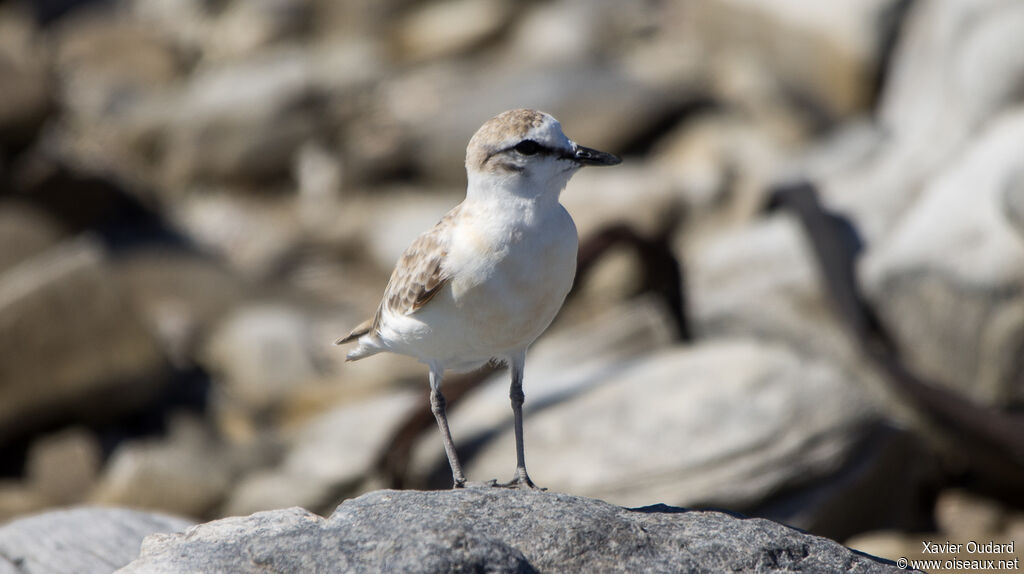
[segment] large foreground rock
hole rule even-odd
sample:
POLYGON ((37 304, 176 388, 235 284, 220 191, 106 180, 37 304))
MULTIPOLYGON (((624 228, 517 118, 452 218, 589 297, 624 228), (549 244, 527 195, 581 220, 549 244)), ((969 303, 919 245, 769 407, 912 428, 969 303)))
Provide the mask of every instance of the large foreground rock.
POLYGON ((489 489, 432 492, 406 491, 377 491, 343 503, 328 520, 296 508, 213 521, 179 534, 150 536, 144 541, 141 556, 118 573, 247 572, 261 571, 288 572, 669 572, 897 572, 897 568, 867 555, 858 554, 828 539, 812 536, 764 519, 744 519, 717 512, 684 510, 663 505, 630 510, 592 499, 553 493, 489 489))
POLYGON ((81 507, 68 510, 54 511, 16 520, 0 527, 0 574, 106 574, 126 564, 138 555, 140 545, 145 536, 158 532, 170 532, 182 530, 192 523, 186 520, 164 515, 112 508, 81 507))

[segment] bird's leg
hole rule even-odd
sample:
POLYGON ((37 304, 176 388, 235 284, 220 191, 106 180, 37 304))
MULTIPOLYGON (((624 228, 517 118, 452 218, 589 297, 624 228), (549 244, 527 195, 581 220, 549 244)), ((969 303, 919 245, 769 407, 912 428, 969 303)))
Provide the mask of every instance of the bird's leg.
POLYGON ((510 397, 514 418, 514 431, 516 446, 516 453, 517 463, 515 476, 512 481, 501 486, 510 487, 537 489, 526 471, 524 447, 522 407, 525 397, 522 387, 524 356, 521 356, 509 362, 511 376, 510 397))
POLYGON ((431 388, 430 399, 431 410, 434 415, 442 435, 445 450, 453 474, 453 488, 463 488, 466 482, 461 465, 458 459, 453 440, 451 436, 446 414, 446 401, 440 390, 440 386, 443 370, 431 367, 430 376, 430 384, 431 388))

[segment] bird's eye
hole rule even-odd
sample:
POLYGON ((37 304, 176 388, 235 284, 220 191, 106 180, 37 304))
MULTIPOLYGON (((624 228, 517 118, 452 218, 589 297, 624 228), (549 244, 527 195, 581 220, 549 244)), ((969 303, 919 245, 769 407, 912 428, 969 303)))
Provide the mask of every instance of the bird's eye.
POLYGON ((514 150, 521 154, 527 156, 533 155, 540 151, 541 147, 538 143, 532 140, 525 140, 515 145, 514 150))

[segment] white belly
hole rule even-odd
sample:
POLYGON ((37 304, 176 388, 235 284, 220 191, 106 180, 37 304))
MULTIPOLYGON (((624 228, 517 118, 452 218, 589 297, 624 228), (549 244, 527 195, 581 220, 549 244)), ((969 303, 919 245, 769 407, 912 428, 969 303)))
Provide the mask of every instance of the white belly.
POLYGON ((471 229, 461 229, 455 234, 449 254, 455 271, 451 280, 426 306, 404 320, 389 323, 404 332, 400 338, 415 338, 415 345, 395 345, 392 350, 415 356, 425 362, 435 362, 447 368, 459 370, 475 368, 493 358, 502 359, 529 346, 549 325, 561 307, 574 279, 578 246, 575 227, 567 212, 562 209, 538 225, 512 230, 511 241, 507 228, 491 234, 471 229))

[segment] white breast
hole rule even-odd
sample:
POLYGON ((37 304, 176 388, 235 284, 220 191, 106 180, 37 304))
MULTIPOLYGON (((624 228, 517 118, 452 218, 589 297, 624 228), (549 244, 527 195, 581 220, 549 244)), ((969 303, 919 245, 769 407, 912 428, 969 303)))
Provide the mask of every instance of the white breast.
POLYGON ((446 287, 425 307, 410 317, 419 324, 417 355, 422 360, 439 362, 450 368, 471 368, 494 357, 503 358, 513 352, 527 348, 548 326, 562 305, 574 279, 578 244, 575 226, 570 216, 561 205, 555 204, 548 209, 520 218, 508 217, 508 212, 490 218, 485 206, 474 209, 454 228, 448 258, 453 277, 446 287))

